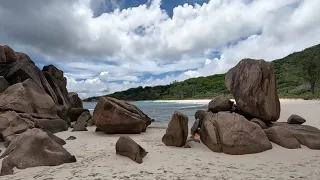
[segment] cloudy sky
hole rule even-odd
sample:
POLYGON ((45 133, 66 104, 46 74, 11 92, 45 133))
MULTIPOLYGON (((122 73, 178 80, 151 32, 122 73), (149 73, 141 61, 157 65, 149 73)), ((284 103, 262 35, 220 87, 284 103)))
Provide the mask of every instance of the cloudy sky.
POLYGON ((243 58, 251 58, 264 59, 268 61, 283 57, 291 53, 320 43, 320 0, 152 0, 36 0, 24 1, 14 0, 6 1, 2 0, 0 4, 0 44, 7 44, 17 51, 26 52, 40 68, 48 64, 52 64, 63 70, 68 80, 68 91, 77 91, 81 97, 106 94, 139 86, 150 86, 168 84, 176 80, 180 81, 193 77, 206 76, 225 72, 236 64, 243 58))

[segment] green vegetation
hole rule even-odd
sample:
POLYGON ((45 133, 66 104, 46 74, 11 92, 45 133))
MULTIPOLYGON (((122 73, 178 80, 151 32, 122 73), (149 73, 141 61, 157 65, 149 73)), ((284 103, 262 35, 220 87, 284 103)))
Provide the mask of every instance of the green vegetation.
MULTIPOLYGON (((319 86, 320 82, 320 43, 319 45, 308 48, 300 52, 296 52, 284 58, 272 61, 276 73, 278 93, 281 98, 302 98, 306 99, 319 98, 320 96, 319 86)), ((114 93, 106 96, 114 97, 119 99, 136 101, 137 100, 147 100, 170 99, 191 99, 212 98, 220 94, 231 96, 225 86, 225 81, 224 74, 218 74, 212 76, 193 78, 180 82, 174 82, 168 85, 163 86, 131 88, 125 91, 114 93)), ((93 97, 83 100, 86 101, 97 101, 99 97, 93 97)))
POLYGON ((296 52, 287 56, 285 58, 273 61, 273 65, 275 69, 277 81, 277 85, 279 96, 283 98, 297 98, 312 99, 320 97, 319 85, 320 79, 320 44, 315 46, 308 48, 300 52, 296 52))

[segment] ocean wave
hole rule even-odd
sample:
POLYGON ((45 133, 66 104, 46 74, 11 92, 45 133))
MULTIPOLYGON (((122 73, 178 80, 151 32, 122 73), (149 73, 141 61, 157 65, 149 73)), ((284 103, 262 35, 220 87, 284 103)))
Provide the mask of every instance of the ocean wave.
POLYGON ((178 108, 180 109, 194 109, 205 108, 208 106, 206 105, 200 104, 198 105, 189 106, 183 107, 178 108))

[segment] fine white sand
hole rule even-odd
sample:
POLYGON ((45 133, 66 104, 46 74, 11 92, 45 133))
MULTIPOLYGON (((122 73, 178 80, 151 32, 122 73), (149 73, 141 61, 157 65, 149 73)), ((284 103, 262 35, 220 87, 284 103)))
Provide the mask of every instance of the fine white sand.
MULTIPOLYGON (((320 180, 320 151, 315 150, 311 150, 306 147, 299 149, 291 150, 283 148, 273 143, 273 149, 262 153, 246 155, 229 155, 210 151, 207 147, 202 144, 191 142, 191 149, 167 147, 160 141, 166 129, 159 129, 150 127, 146 133, 138 135, 128 135, 132 138, 149 152, 143 160, 143 164, 138 164, 127 158, 115 154, 115 143, 120 135, 107 135, 101 132, 94 132, 94 128, 90 127, 88 132, 65 132, 57 133, 58 136, 64 139, 72 135, 78 138, 72 141, 68 141, 64 147, 77 158, 77 162, 53 167, 40 167, 30 168, 22 170, 14 169, 14 175, 5 176, 0 178, 5 180, 20 179, 56 179, 60 180, 80 179, 86 180, 133 179, 167 180, 176 179, 188 179, 192 180, 199 179, 217 180, 224 179, 242 179, 246 180, 265 179, 273 179, 290 180, 297 179, 320 180)), ((282 109, 280 121, 285 121, 293 113, 299 114, 307 119, 307 124, 320 128, 320 101, 286 100, 281 100, 282 109)), ((3 145, 0 145, 0 149, 4 150, 3 145)))

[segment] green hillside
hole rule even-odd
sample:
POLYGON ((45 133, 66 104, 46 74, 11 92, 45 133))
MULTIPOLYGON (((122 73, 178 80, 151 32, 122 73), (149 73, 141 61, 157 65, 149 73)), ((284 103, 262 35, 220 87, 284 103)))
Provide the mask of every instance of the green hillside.
MULTIPOLYGON (((307 99, 320 97, 319 85, 320 75, 320 44, 306 49, 302 51, 291 54, 284 58, 272 61, 276 73, 278 93, 281 98, 302 98, 307 99), (315 80, 314 87, 314 94, 312 93, 309 82, 315 80)), ((132 88, 125 91, 117 92, 106 96, 114 97, 119 99, 136 101, 139 100, 148 100, 171 99, 191 99, 212 98, 217 95, 222 94, 229 95, 225 85, 224 73, 210 76, 194 78, 188 79, 182 82, 174 82, 168 85, 163 86, 147 87, 143 88, 143 87, 132 88)), ((100 97, 91 97, 84 100, 85 101, 97 101, 100 97)))

